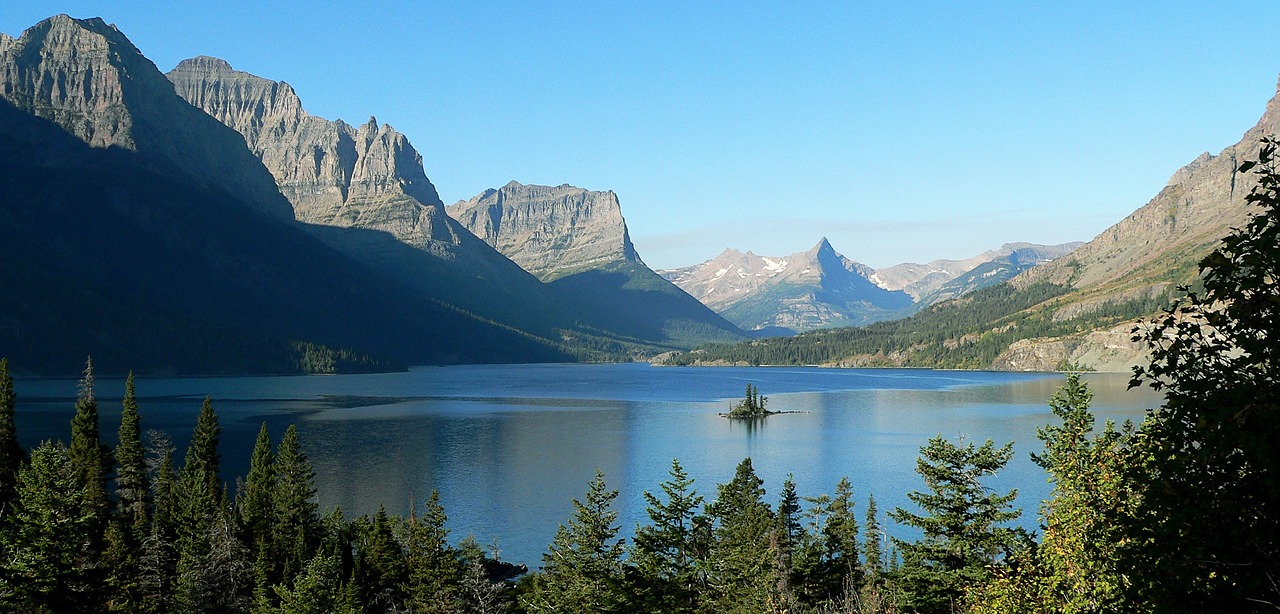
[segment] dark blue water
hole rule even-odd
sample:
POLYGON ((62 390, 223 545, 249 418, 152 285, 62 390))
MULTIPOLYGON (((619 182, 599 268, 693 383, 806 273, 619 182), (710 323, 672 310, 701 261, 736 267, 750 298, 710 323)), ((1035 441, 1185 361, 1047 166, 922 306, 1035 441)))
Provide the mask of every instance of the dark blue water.
MULTIPOLYGON (((455 540, 471 533, 484 544, 497 540, 505 559, 537 565, 558 524, 566 520, 598 467, 611 487, 621 489, 618 505, 624 534, 644 518, 643 490, 656 491, 677 457, 709 501, 743 458, 749 455, 772 497, 791 473, 802 496, 830 493, 842 475, 852 480, 860 511, 873 492, 882 511, 909 504, 904 494, 923 485, 914 471, 919 448, 935 435, 977 441, 1015 442, 1015 460, 988 484, 998 489, 1018 488, 1024 526, 1034 530, 1039 503, 1050 491, 1043 472, 1028 459, 1039 447, 1035 429, 1054 419, 1045 402, 1063 380, 1061 375, 917 370, 857 370, 805 368, 665 368, 626 364, 421 367, 401 374, 291 377, 154 379, 137 381, 144 428, 170 433, 182 454, 203 398, 211 395, 222 422, 223 473, 229 483, 245 473, 256 432, 264 421, 276 442, 289 423, 296 423, 316 472, 321 509, 341 506, 348 518, 385 506, 389 512, 403 513, 435 489, 441 492, 455 540), (754 426, 717 417, 742 395, 749 382, 770 398, 769 409, 801 412, 772 416, 754 426)), ((18 425, 24 445, 68 437, 76 382, 68 380, 20 380, 18 425)), ((1095 393, 1094 408, 1101 418, 1141 420, 1143 410, 1160 402, 1151 392, 1125 391, 1127 375, 1087 375, 1095 393)), ((104 438, 114 441, 123 386, 120 380, 98 380, 104 438)))

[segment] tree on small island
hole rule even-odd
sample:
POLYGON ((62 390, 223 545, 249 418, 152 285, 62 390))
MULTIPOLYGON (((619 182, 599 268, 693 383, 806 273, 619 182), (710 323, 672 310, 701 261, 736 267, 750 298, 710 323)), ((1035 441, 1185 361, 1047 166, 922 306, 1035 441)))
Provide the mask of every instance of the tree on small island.
POLYGON ((766 407, 769 398, 760 395, 758 390, 754 385, 749 383, 746 389, 745 398, 734 406, 728 413, 723 415, 730 418, 756 418, 774 414, 779 412, 768 411, 766 407))

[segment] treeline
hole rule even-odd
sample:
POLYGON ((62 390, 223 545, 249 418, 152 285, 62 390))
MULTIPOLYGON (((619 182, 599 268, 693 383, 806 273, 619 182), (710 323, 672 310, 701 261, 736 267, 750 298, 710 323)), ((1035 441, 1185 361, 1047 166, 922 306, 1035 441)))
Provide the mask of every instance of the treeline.
POLYGON ((1028 338, 1062 336, 1125 322, 1156 313, 1169 301, 1169 294, 1108 303, 1080 317, 1055 321, 1052 309, 1034 308, 1071 290, 1068 286, 1039 281, 1021 289, 1006 282, 976 290, 968 295, 932 306, 908 318, 874 323, 863 327, 814 330, 790 337, 762 339, 735 344, 708 344, 691 351, 672 354, 664 363, 675 367, 710 362, 756 365, 816 365, 848 362, 855 366, 892 366, 985 369, 1015 341, 1028 338))

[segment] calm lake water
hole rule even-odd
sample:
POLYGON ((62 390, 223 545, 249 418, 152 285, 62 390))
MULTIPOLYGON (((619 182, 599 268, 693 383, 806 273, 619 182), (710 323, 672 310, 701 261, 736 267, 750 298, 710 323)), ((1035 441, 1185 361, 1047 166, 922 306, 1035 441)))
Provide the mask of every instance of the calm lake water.
MULTIPOLYGON (((151 379, 136 382, 144 429, 162 430, 174 438, 179 463, 204 396, 212 396, 222 424, 223 474, 230 483, 245 473, 257 430, 266 421, 274 442, 295 422, 314 467, 321 509, 341 506, 348 518, 376 511, 381 503, 392 513, 407 513, 411 503, 439 489, 455 540, 471 533, 484 544, 497 540, 505 559, 537 566, 559 523, 567 521, 598 467, 611 487, 621 490, 617 503, 625 535, 644 517, 643 490, 658 491, 674 458, 679 458, 701 494, 712 500, 718 483, 728 482, 741 459, 750 456, 773 501, 787 475, 792 474, 802 497, 831 492, 842 475, 853 482, 861 520, 868 494, 874 494, 881 512, 909 504, 904 494, 923 485, 914 470, 919 448, 935 435, 977 441, 1015 442, 1015 459, 988 484, 997 489, 1018 488, 1023 527, 1036 528, 1039 502, 1050 492, 1043 473, 1028 457, 1041 448, 1035 430, 1054 419, 1045 402, 1064 380, 1062 375, 981 372, 796 368, 672 368, 622 363, 617 365, 524 365, 423 367, 396 374, 284 377, 151 379), (770 398, 769 409, 803 412, 773 416, 755 427, 716 416, 741 396, 748 382, 770 398)), ((68 439, 76 386, 73 380, 18 380, 20 440, 29 448, 44 439, 68 439)), ((1098 418, 1141 420, 1144 409, 1160 404, 1151 391, 1126 391, 1127 374, 1089 374, 1098 418)), ((123 381, 99 379, 97 387, 105 439, 114 444, 123 381)), ((902 532, 888 523, 890 535, 902 532)))

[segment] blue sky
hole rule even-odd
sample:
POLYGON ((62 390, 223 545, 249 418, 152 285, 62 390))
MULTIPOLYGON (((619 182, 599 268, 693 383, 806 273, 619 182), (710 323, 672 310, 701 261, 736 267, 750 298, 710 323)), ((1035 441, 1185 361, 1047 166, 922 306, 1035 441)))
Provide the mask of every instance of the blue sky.
POLYGON ((637 250, 654 268, 685 265, 711 258, 727 246, 778 256, 807 249, 825 235, 846 256, 875 267, 938 258, 962 258, 1012 240, 1048 243, 1089 239, 1152 198, 1176 169, 1206 150, 1216 154, 1253 125, 1276 90, 1280 10, 1266 2, 1204 3, 789 2, 507 2, 23 2, 0 6, 0 31, 13 35, 59 12, 114 22, 163 72, 194 54, 222 57, 238 69, 293 84, 311 114, 356 123, 373 116, 405 133, 424 156, 426 169, 447 204, 514 180, 618 192, 637 250))

